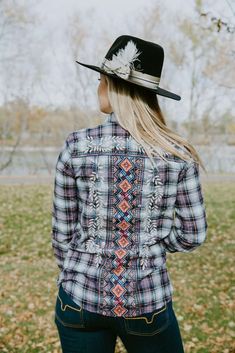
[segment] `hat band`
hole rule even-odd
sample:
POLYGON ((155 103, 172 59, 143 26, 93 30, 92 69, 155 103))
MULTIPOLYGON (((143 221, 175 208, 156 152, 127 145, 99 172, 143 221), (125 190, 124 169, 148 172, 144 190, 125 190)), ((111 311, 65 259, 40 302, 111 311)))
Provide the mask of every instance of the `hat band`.
POLYGON ((140 84, 147 87, 155 89, 158 88, 160 82, 160 78, 151 75, 145 74, 135 70, 131 70, 130 73, 129 78, 132 82, 140 84))
MULTIPOLYGON (((160 77, 153 76, 148 74, 142 73, 141 72, 136 70, 130 69, 130 72, 128 76, 127 81, 128 81, 139 84, 142 86, 151 88, 156 89, 158 88, 160 81, 160 77)), ((108 73, 112 72, 120 77, 121 77, 120 72, 119 73, 112 69, 110 68, 105 64, 105 59, 100 67, 105 70, 108 73)))

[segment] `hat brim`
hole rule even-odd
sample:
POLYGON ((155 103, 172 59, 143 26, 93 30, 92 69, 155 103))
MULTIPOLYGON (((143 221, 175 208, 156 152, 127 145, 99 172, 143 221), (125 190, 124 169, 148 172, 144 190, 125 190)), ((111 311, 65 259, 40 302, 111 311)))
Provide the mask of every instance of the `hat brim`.
POLYGON ((131 83, 145 88, 146 89, 151 91, 159 95, 170 98, 176 100, 181 100, 181 98, 180 96, 173 93, 158 86, 158 88, 156 89, 150 88, 133 82, 127 79, 122 78, 114 73, 108 73, 104 70, 97 66, 93 65, 91 65, 79 62, 80 61, 77 61, 75 62, 83 66, 91 69, 95 71, 99 72, 108 76, 115 77, 115 78, 130 82, 131 83))

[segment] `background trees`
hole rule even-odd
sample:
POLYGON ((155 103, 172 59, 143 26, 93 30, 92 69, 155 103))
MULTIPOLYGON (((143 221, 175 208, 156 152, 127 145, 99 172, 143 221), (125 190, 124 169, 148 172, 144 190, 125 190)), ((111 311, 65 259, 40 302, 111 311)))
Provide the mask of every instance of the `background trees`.
MULTIPOLYGON (((195 144, 206 144, 224 141, 234 145, 234 84, 235 80, 233 67, 234 57, 234 28, 232 7, 227 6, 230 17, 216 10, 217 2, 194 0, 188 7, 190 11, 185 12, 179 6, 174 8, 166 1, 150 2, 133 8, 131 16, 123 11, 122 22, 106 14, 106 6, 99 14, 96 8, 89 8, 85 11, 78 2, 65 6, 64 10, 70 9, 69 15, 61 16, 62 8, 52 7, 54 1, 47 3, 32 1, 28 2, 9 0, 0 0, 0 134, 1 146, 13 146, 11 153, 21 146, 59 146, 68 132, 94 125, 102 121, 103 114, 99 112, 96 92, 99 74, 75 63, 76 60, 99 65, 116 36, 127 33, 157 42, 164 47, 165 58, 160 85, 181 95, 182 99, 178 102, 159 96, 159 101, 168 123, 195 144)), ((2 150, 0 161, 2 168, 10 163, 11 154, 3 155, 2 150)))

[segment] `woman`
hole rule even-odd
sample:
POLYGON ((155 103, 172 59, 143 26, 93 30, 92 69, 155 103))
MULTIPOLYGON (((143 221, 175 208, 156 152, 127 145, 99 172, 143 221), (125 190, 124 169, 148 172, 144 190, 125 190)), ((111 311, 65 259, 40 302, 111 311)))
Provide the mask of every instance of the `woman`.
POLYGON ((158 103, 157 94, 180 101, 180 96, 159 87, 164 55, 163 48, 157 44, 132 36, 124 35, 117 38, 106 55, 101 67, 78 63, 100 73, 98 92, 100 110, 108 115, 104 123, 92 128, 85 128, 69 134, 59 155, 56 166, 52 219, 52 245, 60 272, 56 283, 59 288, 55 306, 55 321, 64 353, 102 353, 113 353, 118 335, 129 353, 184 353, 183 344, 172 300, 173 289, 166 267, 166 252, 190 252, 202 244, 206 238, 207 222, 199 175, 199 164, 205 169, 197 153, 191 144, 167 127, 158 103))

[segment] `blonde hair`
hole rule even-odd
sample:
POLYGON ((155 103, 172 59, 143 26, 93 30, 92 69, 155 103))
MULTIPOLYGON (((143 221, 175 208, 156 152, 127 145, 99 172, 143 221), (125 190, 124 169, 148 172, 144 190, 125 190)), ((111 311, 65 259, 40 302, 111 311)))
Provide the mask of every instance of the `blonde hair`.
POLYGON ((202 161, 194 147, 185 139, 167 127, 165 119, 159 105, 156 93, 137 85, 128 82, 118 78, 105 75, 107 86, 107 92, 110 103, 117 119, 121 126, 128 131, 137 142, 143 147, 154 165, 153 155, 157 155, 167 162, 164 156, 165 152, 170 153, 186 161, 193 160, 201 166, 206 173, 206 169, 202 161))

